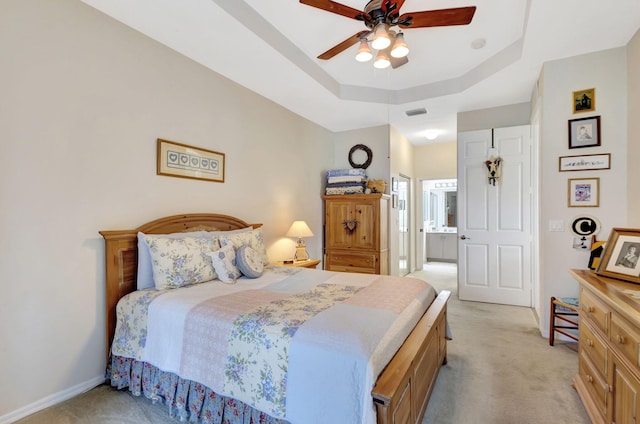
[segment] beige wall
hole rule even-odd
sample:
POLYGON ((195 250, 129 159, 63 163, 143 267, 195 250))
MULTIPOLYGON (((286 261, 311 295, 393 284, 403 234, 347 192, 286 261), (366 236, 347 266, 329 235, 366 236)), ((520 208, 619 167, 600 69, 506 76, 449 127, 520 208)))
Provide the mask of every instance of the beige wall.
POLYGON ((528 125, 530 122, 530 103, 515 104, 485 109, 458 113, 457 118, 457 128, 458 132, 462 132, 492 128, 499 128, 523 125, 528 125))
POLYGON ((627 112, 628 118, 627 163, 628 175, 627 180, 629 183, 627 187, 627 226, 634 228, 640 228, 640 197, 637 192, 638 182, 640 182, 640 138, 640 96, 640 31, 635 34, 627 48, 627 63, 628 67, 627 76, 627 112))
POLYGON ((238 216, 250 222, 263 222, 269 255, 273 261, 292 256, 295 241, 283 237, 293 220, 306 219, 316 236, 307 240, 311 256, 321 257, 322 217, 321 191, 324 172, 333 167, 333 134, 216 74, 75 0, 18 0, 0 2, 0 126, 2 130, 0 180, 0 373, 0 422, 7 422, 100 383, 104 374, 104 247, 98 230, 133 228, 149 220, 176 213, 215 212, 238 216), (222 184, 156 175, 156 138, 163 138, 226 153, 226 181, 222 184))
POLYGON ((549 297, 578 296, 578 284, 567 274, 570 268, 587 268, 589 252, 572 249, 573 236, 570 230, 570 224, 575 217, 585 214, 592 215, 600 220, 602 228, 596 239, 605 241, 612 227, 627 225, 627 73, 626 48, 613 49, 546 63, 542 72, 543 76, 540 81, 541 106, 540 147, 540 261, 541 265, 539 311, 541 331, 545 336, 548 332, 549 297), (568 120, 589 116, 601 116, 601 146, 576 149, 568 149, 568 120), (573 178, 587 178, 600 177, 600 206, 596 208, 571 208, 567 207, 568 179, 573 178), (558 172, 558 161, 560 156, 591 154, 611 152, 611 170, 558 172), (571 92, 592 87, 596 89, 596 112, 572 114, 571 92), (564 221, 565 231, 560 232, 547 231, 551 220, 564 221))
POLYGON ((452 142, 429 144, 414 147, 415 158, 414 163, 415 176, 417 180, 447 179, 452 178, 457 178, 457 141, 452 142))

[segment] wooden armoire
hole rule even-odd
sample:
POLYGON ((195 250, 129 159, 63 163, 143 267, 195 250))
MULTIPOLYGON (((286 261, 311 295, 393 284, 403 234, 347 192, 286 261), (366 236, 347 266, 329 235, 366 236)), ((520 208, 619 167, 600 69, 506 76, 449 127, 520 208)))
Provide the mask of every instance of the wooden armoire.
POLYGON ((389 229, 388 224, 390 195, 379 194, 329 195, 323 196, 325 207, 325 252, 324 269, 332 271, 367 273, 389 275, 389 229))

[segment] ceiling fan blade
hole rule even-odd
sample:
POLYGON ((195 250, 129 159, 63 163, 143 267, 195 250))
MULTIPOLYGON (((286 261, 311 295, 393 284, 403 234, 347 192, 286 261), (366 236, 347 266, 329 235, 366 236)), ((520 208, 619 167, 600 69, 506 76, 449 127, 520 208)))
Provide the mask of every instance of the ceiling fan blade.
POLYGON ((395 69, 405 64, 409 61, 407 56, 400 58, 390 57, 390 63, 392 68, 395 69))
POLYGON ((298 0, 303 4, 307 5, 344 16, 354 19, 361 20, 360 16, 366 17, 370 16, 364 12, 339 3, 334 2, 330 0, 298 0))
POLYGON ((318 59, 327 60, 332 58, 360 41, 360 38, 366 34, 370 33, 370 31, 361 31, 335 46, 318 56, 318 59))
POLYGON ((407 28, 434 27, 443 26, 466 25, 471 22, 476 10, 475 6, 468 7, 445 9, 429 11, 423 11, 406 13, 399 17, 398 21, 402 21, 407 18, 411 18, 408 24, 399 23, 400 27, 407 28))

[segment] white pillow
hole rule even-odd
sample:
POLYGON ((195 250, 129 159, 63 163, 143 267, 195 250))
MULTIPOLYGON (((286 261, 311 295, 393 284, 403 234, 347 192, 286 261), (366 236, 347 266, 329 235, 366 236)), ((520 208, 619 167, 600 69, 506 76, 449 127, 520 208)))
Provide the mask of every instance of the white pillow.
POLYGON ((241 275, 241 273, 236 265, 236 253, 235 248, 230 244, 227 245, 214 252, 207 252, 206 255, 210 257, 218 279, 227 284, 234 284, 241 275))
POLYGON ((247 245, 242 245, 236 252, 236 264, 240 272, 248 278, 257 278, 263 274, 264 270, 264 265, 260 256, 256 251, 247 245))
POLYGON ((218 242, 216 238, 194 238, 190 237, 174 239, 170 238, 145 238, 151 254, 154 281, 156 290, 171 289, 212 280, 217 278, 210 259, 205 253, 213 251, 218 249, 218 242))
POLYGON ((145 234, 141 232, 137 233, 138 243, 138 256, 137 279, 137 290, 140 290, 154 287, 153 272, 150 253, 148 245, 145 240, 145 236, 149 238, 171 238, 176 239, 190 237, 214 237, 223 234, 228 234, 252 231, 252 226, 240 229, 227 231, 200 231, 165 234, 145 234))
POLYGON ((262 232, 262 228, 258 228, 253 230, 250 232, 232 234, 224 234, 219 236, 220 245, 224 246, 230 243, 237 249, 244 245, 248 245, 258 253, 264 265, 269 264, 269 259, 267 255, 262 232))

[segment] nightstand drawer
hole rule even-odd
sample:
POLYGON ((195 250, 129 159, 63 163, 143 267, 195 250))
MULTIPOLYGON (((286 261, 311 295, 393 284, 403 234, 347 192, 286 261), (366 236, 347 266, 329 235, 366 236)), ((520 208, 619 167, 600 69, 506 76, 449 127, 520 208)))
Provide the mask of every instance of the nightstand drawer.
POLYGON ((377 258, 375 254, 366 253, 344 252, 334 252, 327 253, 327 269, 332 271, 349 272, 376 273, 376 266, 377 258))
POLYGON ((608 307, 587 290, 581 288, 580 295, 580 314, 589 318, 604 334, 608 336, 608 328, 610 312, 608 307))
POLYGON ((592 361, 595 367, 600 371, 601 375, 606 376, 607 372, 606 362, 607 358, 607 348, 602 340, 596 335, 594 330, 590 328, 589 324, 584 320, 580 323, 579 332, 579 340, 581 351, 584 351, 592 361))
POLYGON ((640 366, 639 350, 640 344, 640 334, 634 329, 632 325, 622 318, 619 317, 613 314, 611 322, 610 340, 626 358, 630 360, 634 367, 640 366))

